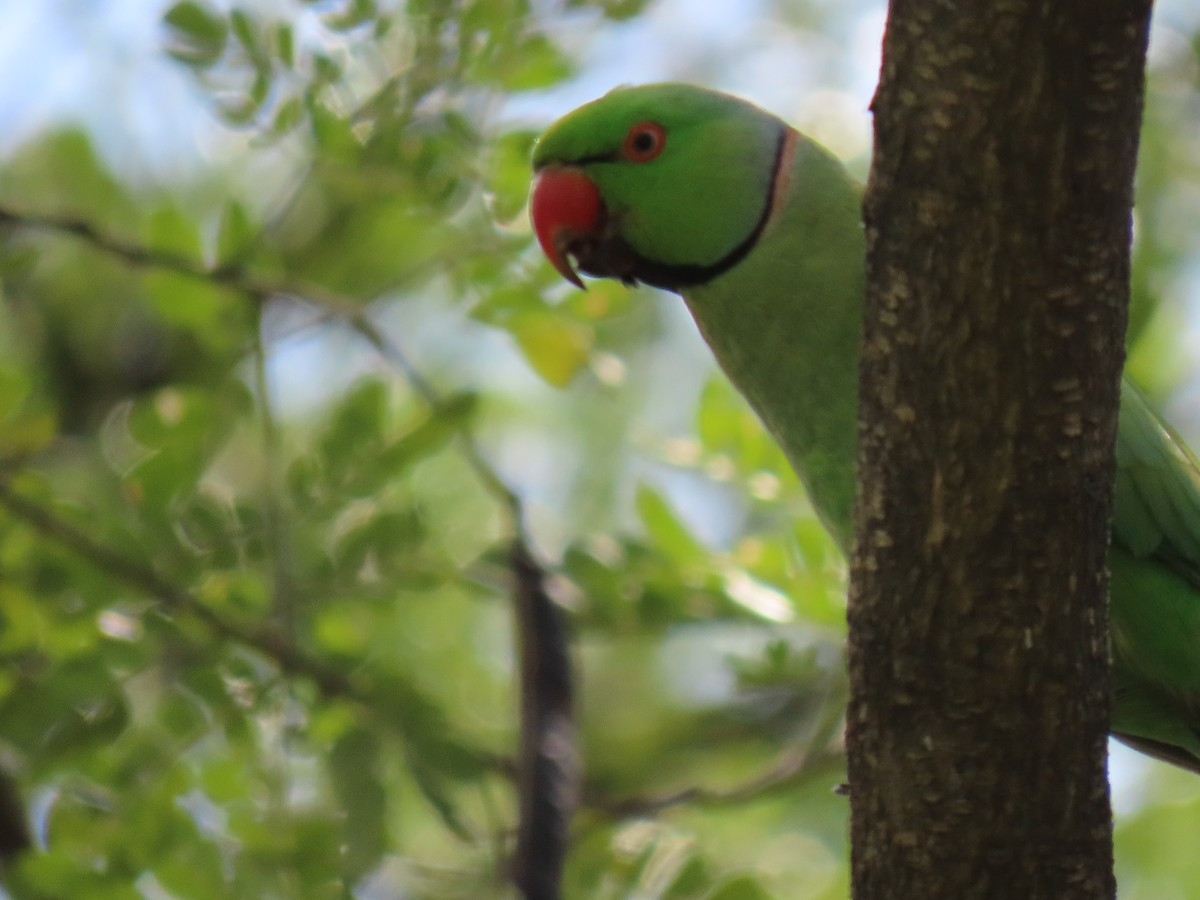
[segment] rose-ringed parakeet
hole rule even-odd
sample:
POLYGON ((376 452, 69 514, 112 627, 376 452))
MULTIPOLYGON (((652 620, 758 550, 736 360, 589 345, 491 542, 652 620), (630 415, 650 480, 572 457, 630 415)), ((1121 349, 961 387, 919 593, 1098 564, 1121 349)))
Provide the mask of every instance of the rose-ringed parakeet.
MULTIPOLYGON (((824 524, 845 553, 853 540, 858 354, 865 280, 865 242, 861 219, 861 188, 830 153, 764 110, 732 96, 685 84, 659 84, 617 89, 561 118, 544 133, 534 148, 530 211, 537 240, 557 271, 582 287, 575 269, 589 275, 644 283, 681 294, 720 365, 782 446, 824 524)), ((1110 564, 1114 701, 1112 731, 1127 744, 1168 761, 1200 772, 1200 467, 1127 380, 1122 385, 1110 564)))

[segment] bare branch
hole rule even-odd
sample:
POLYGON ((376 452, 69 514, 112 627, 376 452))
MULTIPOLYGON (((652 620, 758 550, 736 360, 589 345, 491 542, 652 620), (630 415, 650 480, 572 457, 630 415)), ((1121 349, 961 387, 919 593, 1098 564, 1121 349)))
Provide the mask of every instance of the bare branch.
POLYGON ((510 559, 515 578, 514 595, 521 666, 521 734, 518 770, 520 817, 513 863, 514 880, 529 900, 556 900, 560 895, 561 877, 569 840, 569 823, 578 800, 580 767, 573 718, 573 689, 566 628, 561 612, 545 591, 544 573, 535 563, 521 540, 513 543, 510 559))
POLYGON ((652 816, 670 808, 687 804, 697 806, 728 806, 742 804, 759 798, 777 789, 784 788, 822 773, 834 774, 844 768, 844 754, 829 748, 813 752, 800 748, 793 748, 782 754, 770 768, 738 785, 723 789, 700 786, 691 786, 660 794, 633 795, 621 798, 607 798, 590 791, 585 794, 584 805, 589 810, 614 819, 652 816))

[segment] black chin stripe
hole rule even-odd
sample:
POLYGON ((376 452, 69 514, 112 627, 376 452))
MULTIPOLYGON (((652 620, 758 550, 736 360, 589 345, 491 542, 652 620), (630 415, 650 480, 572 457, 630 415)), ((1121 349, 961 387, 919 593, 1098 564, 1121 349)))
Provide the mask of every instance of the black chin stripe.
POLYGON ((744 259, 755 246, 772 215, 776 185, 787 144, 788 128, 785 124, 780 130, 776 145, 771 177, 767 186, 765 203, 757 223, 748 235, 725 256, 711 264, 674 264, 662 263, 638 256, 629 274, 632 279, 662 289, 677 292, 683 289, 707 283, 728 271, 744 259))

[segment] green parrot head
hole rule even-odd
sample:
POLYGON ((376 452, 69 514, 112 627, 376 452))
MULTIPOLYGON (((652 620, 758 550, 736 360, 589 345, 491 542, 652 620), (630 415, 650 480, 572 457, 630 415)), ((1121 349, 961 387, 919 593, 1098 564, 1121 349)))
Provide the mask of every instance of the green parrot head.
POLYGON ((750 250, 770 218, 776 177, 793 133, 780 119, 738 98, 685 84, 667 83, 617 89, 561 118, 538 140, 532 158, 535 177, 530 200, 531 219, 540 244, 557 271, 582 288, 572 263, 586 274, 678 290, 707 282, 738 263, 750 250))

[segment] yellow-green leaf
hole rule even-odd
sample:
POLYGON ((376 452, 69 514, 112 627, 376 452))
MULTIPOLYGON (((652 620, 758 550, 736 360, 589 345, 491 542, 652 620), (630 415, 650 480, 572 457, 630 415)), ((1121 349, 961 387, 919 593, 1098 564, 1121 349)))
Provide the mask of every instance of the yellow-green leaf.
POLYGON ((534 371, 547 382, 557 387, 565 387, 588 361, 593 336, 592 330, 588 326, 559 316, 548 310, 531 310, 514 317, 507 325, 534 371))

